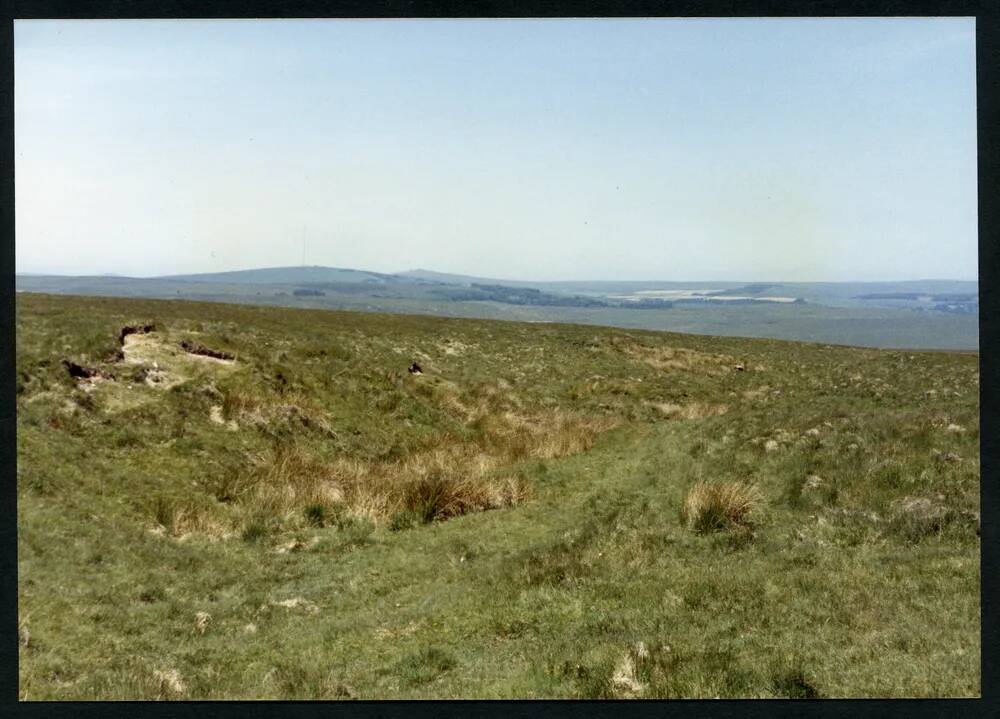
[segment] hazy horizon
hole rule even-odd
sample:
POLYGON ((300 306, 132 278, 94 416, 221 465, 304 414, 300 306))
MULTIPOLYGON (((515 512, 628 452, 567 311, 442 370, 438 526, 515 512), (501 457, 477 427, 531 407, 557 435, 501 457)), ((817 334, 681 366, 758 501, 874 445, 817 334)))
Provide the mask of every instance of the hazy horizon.
POLYGON ((479 273, 455 271, 451 272, 442 272, 433 268, 419 267, 383 272, 360 267, 346 267, 327 265, 281 265, 273 266, 238 267, 200 272, 189 272, 165 274, 135 275, 112 272, 97 272, 84 275, 73 275, 62 273, 19 271, 15 274, 26 276, 115 277, 126 279, 156 279, 191 276, 206 274, 221 274, 282 269, 323 269, 365 272, 375 272, 379 274, 400 275, 415 272, 423 272, 504 281, 550 283, 588 283, 611 282, 619 283, 636 282, 648 283, 655 282, 692 284, 697 283, 759 283, 768 282, 794 284, 825 283, 836 284, 872 284, 936 282, 978 282, 978 278, 928 277, 919 277, 895 279, 835 280, 805 280, 794 278, 779 278, 749 279, 741 277, 698 277, 682 279, 670 279, 658 278, 646 279, 591 277, 571 279, 559 278, 535 280, 506 276, 492 276, 479 273))
POLYGON ((163 276, 270 267, 325 266, 391 273, 412 269, 523 281, 889 282, 936 278, 977 282, 975 20, 970 18, 790 19, 130 21, 15 21, 16 271, 20 274, 163 276))

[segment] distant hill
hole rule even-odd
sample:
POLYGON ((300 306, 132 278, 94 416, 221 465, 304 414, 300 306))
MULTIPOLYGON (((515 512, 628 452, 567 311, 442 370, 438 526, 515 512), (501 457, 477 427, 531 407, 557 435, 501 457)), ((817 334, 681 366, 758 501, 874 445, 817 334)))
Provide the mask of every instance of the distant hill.
POLYGON ((438 272, 424 269, 415 269, 396 273, 394 276, 412 281, 416 280, 464 286, 471 286, 477 284, 484 285, 502 285, 512 287, 536 287, 553 285, 559 283, 545 282, 538 282, 492 278, 459 274, 438 272))
POLYGON ((398 282, 400 278, 395 275, 353 269, 318 266, 298 266, 251 269, 222 272, 163 276, 155 279, 192 282, 219 283, 266 284, 333 283, 345 283, 358 282, 379 283, 398 282))
POLYGON ((594 293, 599 294, 621 292, 630 292, 648 289, 676 289, 697 287, 714 290, 733 290, 747 285, 743 281, 703 281, 617 280, 559 280, 541 281, 517 280, 438 272, 424 269, 415 269, 397 273, 396 277, 468 286, 478 284, 503 285, 513 287, 529 287, 542 288, 551 291, 594 293))
POLYGON ((501 280, 420 270, 392 274, 338 267, 303 266, 265 268, 147 278, 99 276, 15 275, 17 292, 189 300, 245 304, 545 322, 563 322, 731 336, 778 338, 881 347, 972 349, 978 348, 978 287, 976 282, 932 281, 861 283, 766 283, 689 281, 586 281, 540 282, 501 280), (944 298, 937 301, 858 298, 877 294, 944 298))

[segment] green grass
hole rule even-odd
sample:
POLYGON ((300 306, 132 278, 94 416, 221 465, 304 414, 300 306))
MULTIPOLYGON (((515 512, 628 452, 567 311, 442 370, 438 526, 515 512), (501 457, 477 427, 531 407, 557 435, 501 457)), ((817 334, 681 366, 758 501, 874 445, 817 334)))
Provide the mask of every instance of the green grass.
MULTIPOLYGON (((494 301, 456 301, 441 298, 440 291, 462 287, 415 283, 402 277, 385 283, 369 284, 358 280, 324 286, 325 297, 303 297, 292 294, 299 285, 290 282, 296 268, 285 268, 285 283, 246 283, 216 274, 211 281, 192 282, 166 278, 139 278, 16 276, 17 291, 141 298, 179 299, 283 307, 397 313, 534 322, 560 322, 730 336, 771 338, 887 348, 931 348, 947 350, 977 350, 979 342, 978 316, 914 309, 921 303, 875 302, 853 299, 857 295, 873 291, 976 292, 976 283, 932 281, 913 283, 784 283, 775 290, 776 294, 809 298, 806 304, 711 305, 703 307, 678 304, 669 309, 637 309, 617 306, 593 307, 518 305, 494 301)), ((538 283, 542 292, 583 293, 602 295, 629 294, 637 290, 670 287, 703 287, 697 283, 538 283)))
POLYGON ((754 697, 979 696, 979 504, 978 356, 887 351, 564 325, 546 325, 172 302, 20 294, 17 305, 18 490, 20 693, 22 699, 754 697), (684 504, 695 487, 724 483, 752 485, 758 493, 752 523, 713 521, 709 532, 685 522, 684 504), (105 363, 122 324, 157 322, 137 365, 105 363), (110 370, 118 379, 82 390, 59 364, 63 357, 110 370), (191 360, 170 349, 186 338, 237 355, 233 365, 191 360), (132 377, 148 360, 166 374, 159 386, 132 377), (424 374, 405 371, 416 359, 424 374))

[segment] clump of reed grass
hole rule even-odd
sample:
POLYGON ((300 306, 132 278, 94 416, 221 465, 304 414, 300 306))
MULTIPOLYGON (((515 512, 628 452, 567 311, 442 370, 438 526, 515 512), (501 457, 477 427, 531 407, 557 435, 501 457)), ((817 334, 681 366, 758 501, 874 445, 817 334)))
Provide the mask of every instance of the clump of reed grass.
POLYGON ((688 528, 700 534, 739 529, 751 529, 757 522, 763 503, 760 493, 754 485, 745 482, 733 481, 719 481, 709 482, 703 481, 695 484, 687 493, 682 510, 682 519, 688 528))

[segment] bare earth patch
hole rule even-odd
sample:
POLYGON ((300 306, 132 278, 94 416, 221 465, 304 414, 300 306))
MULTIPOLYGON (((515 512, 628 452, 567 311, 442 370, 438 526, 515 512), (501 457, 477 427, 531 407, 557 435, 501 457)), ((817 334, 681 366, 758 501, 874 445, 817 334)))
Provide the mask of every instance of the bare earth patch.
POLYGON ((230 431, 237 431, 239 427, 238 423, 234 420, 226 421, 223 415, 223 408, 218 405, 213 405, 210 409, 209 418, 212 423, 224 426, 230 431))
POLYGON ((222 359, 215 357, 186 351, 180 346, 169 341, 156 332, 140 334, 131 334, 124 337, 122 347, 123 363, 130 364, 157 366, 179 374, 182 367, 192 368, 204 364, 231 366, 235 364, 235 359, 222 359))

